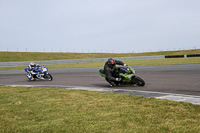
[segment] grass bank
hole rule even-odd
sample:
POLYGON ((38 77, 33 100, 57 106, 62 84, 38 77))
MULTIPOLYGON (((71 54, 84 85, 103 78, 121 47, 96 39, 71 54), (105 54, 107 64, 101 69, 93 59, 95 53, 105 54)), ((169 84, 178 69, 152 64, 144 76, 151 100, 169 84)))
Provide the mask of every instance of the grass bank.
MULTIPOLYGON (((196 57, 192 58, 176 58, 158 59, 154 59, 138 60, 134 60, 124 61, 124 63, 128 64, 130 66, 137 66, 154 65, 167 65, 184 64, 200 64, 200 57, 196 57)), ((106 62, 92 62, 90 63, 82 63, 66 64, 48 65, 44 65, 49 69, 54 69, 71 68, 79 68, 96 67, 103 67, 105 63, 106 62)), ((28 66, 22 66, 18 67, 0 67, 0 69, 1 71, 6 70, 23 70, 23 69, 28 66)))
POLYGON ((32 61, 49 60, 57 60, 76 59, 85 59, 94 58, 98 58, 123 57, 128 57, 141 56, 145 56, 164 55, 175 55, 194 54, 200 54, 200 49, 195 49, 197 50, 191 50, 173 51, 154 52, 142 53, 117 53, 119 54, 113 53, 46 53, 28 52, 0 52, 0 62, 6 62, 25 61, 32 61))
POLYGON ((21 87, 0 87, 0 132, 73 132, 108 132, 112 133, 121 132, 174 132, 192 132, 190 133, 199 132, 200 128, 200 105, 193 105, 189 103, 177 102, 166 100, 158 100, 154 98, 148 98, 137 96, 113 93, 106 93, 76 90, 45 88, 21 87))

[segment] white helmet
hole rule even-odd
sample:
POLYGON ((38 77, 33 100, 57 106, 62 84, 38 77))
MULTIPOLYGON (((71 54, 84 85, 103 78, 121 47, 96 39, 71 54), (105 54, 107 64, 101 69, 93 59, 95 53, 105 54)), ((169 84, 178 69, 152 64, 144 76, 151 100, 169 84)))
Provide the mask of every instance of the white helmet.
POLYGON ((28 65, 31 67, 35 67, 37 65, 33 62, 32 62, 28 65))

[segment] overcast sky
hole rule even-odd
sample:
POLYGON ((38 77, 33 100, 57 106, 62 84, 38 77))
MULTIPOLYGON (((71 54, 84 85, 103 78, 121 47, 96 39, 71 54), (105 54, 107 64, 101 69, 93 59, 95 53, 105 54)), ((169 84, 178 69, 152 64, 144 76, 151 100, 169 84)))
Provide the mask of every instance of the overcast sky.
POLYGON ((137 52, 150 51, 200 48, 200 0, 0 0, 0 51, 24 51, 35 52, 88 52, 137 52))

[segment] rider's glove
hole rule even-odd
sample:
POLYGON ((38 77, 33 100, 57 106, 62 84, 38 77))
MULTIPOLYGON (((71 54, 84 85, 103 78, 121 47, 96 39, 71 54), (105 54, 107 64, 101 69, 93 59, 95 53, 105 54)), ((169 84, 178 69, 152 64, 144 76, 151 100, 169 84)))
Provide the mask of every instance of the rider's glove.
POLYGON ((121 78, 116 78, 116 81, 121 81, 121 78))
POLYGON ((125 64, 124 64, 124 66, 129 66, 125 64))

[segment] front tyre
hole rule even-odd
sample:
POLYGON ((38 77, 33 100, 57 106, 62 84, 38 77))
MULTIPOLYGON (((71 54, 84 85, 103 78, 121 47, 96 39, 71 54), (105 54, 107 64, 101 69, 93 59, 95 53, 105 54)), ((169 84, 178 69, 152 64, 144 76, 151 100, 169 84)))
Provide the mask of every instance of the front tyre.
POLYGON ((48 73, 49 74, 46 74, 44 78, 47 80, 52 81, 53 79, 52 75, 48 73))
POLYGON ((140 86, 144 86, 145 85, 145 81, 141 78, 137 76, 134 78, 134 80, 136 84, 136 85, 140 86))

